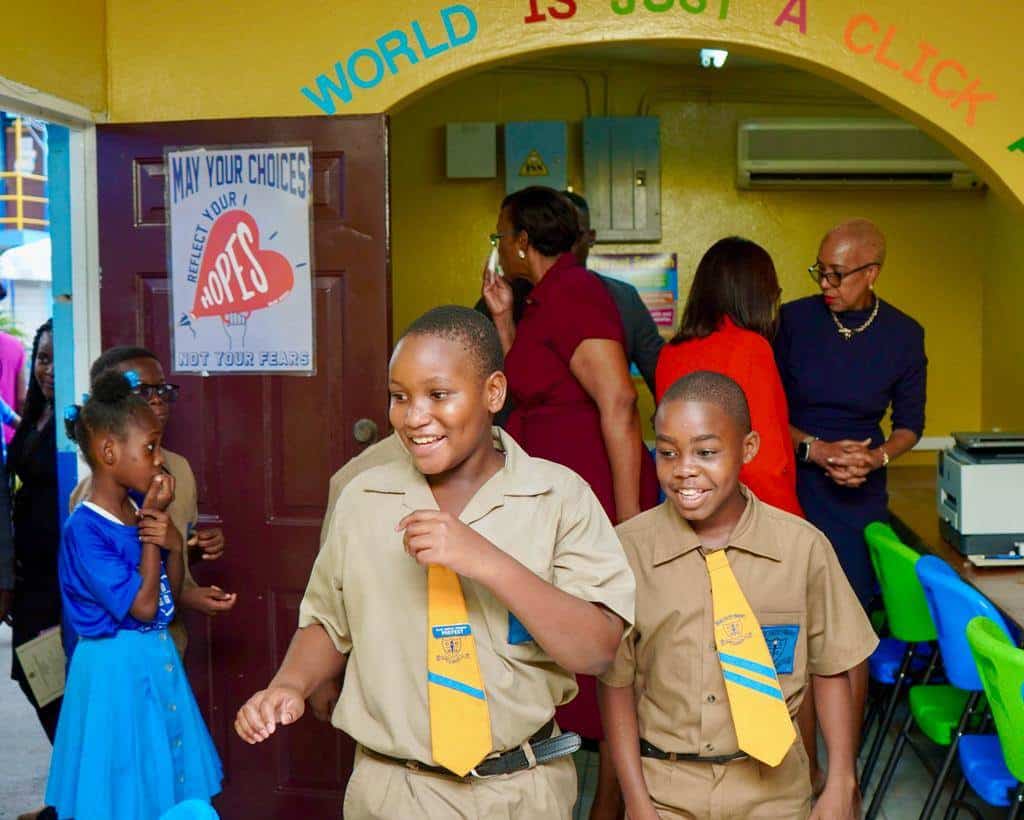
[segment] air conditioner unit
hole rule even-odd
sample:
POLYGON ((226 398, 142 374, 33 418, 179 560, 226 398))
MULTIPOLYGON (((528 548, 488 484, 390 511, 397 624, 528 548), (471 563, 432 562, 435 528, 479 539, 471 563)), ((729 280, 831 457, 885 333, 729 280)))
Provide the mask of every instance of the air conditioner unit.
POLYGON ((946 149, 914 126, 899 120, 867 119, 786 119, 741 120, 738 127, 737 156, 737 185, 741 189, 790 188, 936 188, 952 190, 982 190, 985 186, 969 168, 946 149))

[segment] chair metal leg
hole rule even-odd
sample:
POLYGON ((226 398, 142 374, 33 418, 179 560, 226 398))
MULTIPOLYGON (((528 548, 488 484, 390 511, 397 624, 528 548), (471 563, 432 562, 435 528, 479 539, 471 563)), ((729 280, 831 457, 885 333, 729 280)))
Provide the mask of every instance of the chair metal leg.
POLYGON ((891 724, 908 676, 910 665, 914 657, 915 644, 909 643, 906 648, 900 667, 884 712, 860 775, 860 786, 862 795, 866 793, 886 735, 891 724))
POLYGON ((1024 812, 1024 783, 1019 783, 1008 816, 1008 820, 1018 820, 1024 812))
POLYGON ((858 756, 862 753, 867 745, 869 738, 871 734, 872 726, 879 716, 881 702, 883 693, 876 691, 873 696, 870 696, 869 703, 865 718, 862 727, 861 734, 858 746, 858 756))
POLYGON ((958 779, 948 806, 944 815, 943 820, 956 820, 968 784, 965 776, 961 774, 958 779))
POLYGON ((939 802, 944 784, 952 768, 957 756, 958 745, 981 698, 982 692, 972 692, 968 699, 957 727, 953 734, 947 754, 939 771, 934 780, 918 820, 929 820, 939 802))
POLYGON ((909 710, 895 741, 868 809, 864 820, 874 820, 881 808, 887 790, 890 784, 906 743, 914 721, 913 715, 909 710))
MULTIPOLYGON (((914 723, 913 713, 908 709, 907 714, 895 741, 883 771, 881 779, 872 799, 866 815, 866 820, 873 820, 879 812, 905 746, 908 741, 910 732, 914 723)), ((927 685, 933 676, 940 657, 937 645, 930 656, 928 665, 921 681, 921 685, 927 685)))

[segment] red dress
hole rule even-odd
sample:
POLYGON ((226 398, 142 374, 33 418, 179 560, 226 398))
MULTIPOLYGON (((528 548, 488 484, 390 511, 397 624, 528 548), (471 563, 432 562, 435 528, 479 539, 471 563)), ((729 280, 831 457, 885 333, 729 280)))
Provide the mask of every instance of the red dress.
MULTIPOLYGON (((505 370, 514 404, 506 429, 528 454, 567 466, 587 481, 613 523, 617 522, 610 462, 605 447, 597 405, 570 371, 569 362, 578 345, 588 339, 609 339, 624 345, 624 333, 619 313, 602 283, 566 252, 532 290, 516 328, 516 338, 506 357, 505 370)), ((560 726, 589 738, 604 739, 596 699, 596 683, 593 677, 577 675, 581 693, 556 713, 560 726)), ((652 459, 645 447, 641 463, 640 509, 648 509, 657 503, 658 487, 652 459)))
POLYGON ((704 338, 696 338, 677 344, 667 344, 662 349, 656 369, 656 398, 658 402, 673 383, 691 372, 707 370, 727 375, 739 384, 747 398, 753 427, 760 435, 760 449, 755 458, 741 469, 740 480, 764 502, 803 517, 803 513, 796 495, 796 461, 789 430, 788 406, 771 345, 765 338, 755 332, 737 327, 729 317, 725 317, 718 330, 704 338))

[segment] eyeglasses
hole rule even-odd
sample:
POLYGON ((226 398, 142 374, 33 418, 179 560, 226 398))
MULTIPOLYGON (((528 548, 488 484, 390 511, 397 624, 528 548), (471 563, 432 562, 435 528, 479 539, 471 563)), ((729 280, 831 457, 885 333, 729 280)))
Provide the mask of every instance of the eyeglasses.
POLYGON ((150 401, 154 398, 159 398, 164 402, 169 404, 175 402, 178 397, 180 389, 179 385, 167 383, 153 384, 141 383, 132 392, 140 396, 146 401, 150 401))
POLYGON ((858 267, 852 270, 843 272, 826 270, 818 262, 808 268, 808 272, 815 283, 819 285, 823 279, 832 287, 839 287, 842 281, 846 278, 873 266, 880 265, 880 262, 875 261, 858 267))
POLYGON ((507 235, 507 233, 493 233, 489 235, 489 239, 492 247, 497 247, 501 238, 507 235))

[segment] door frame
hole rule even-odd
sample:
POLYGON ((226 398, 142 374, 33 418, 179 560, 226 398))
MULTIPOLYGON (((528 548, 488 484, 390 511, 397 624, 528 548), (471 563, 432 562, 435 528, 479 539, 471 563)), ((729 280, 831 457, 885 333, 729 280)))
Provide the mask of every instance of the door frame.
MULTIPOLYGON (((100 326, 100 293, 96 145, 95 125, 107 118, 80 105, 0 76, 0 109, 35 117, 57 126, 51 135, 48 190, 50 202, 50 232, 53 250, 52 263, 52 284, 55 361, 55 408, 61 408, 76 401, 78 396, 87 391, 89 365, 101 351, 100 326)), ((57 435, 60 516, 62 521, 67 512, 67 500, 80 475, 89 469, 78 455, 77 447, 63 435, 57 435)))

